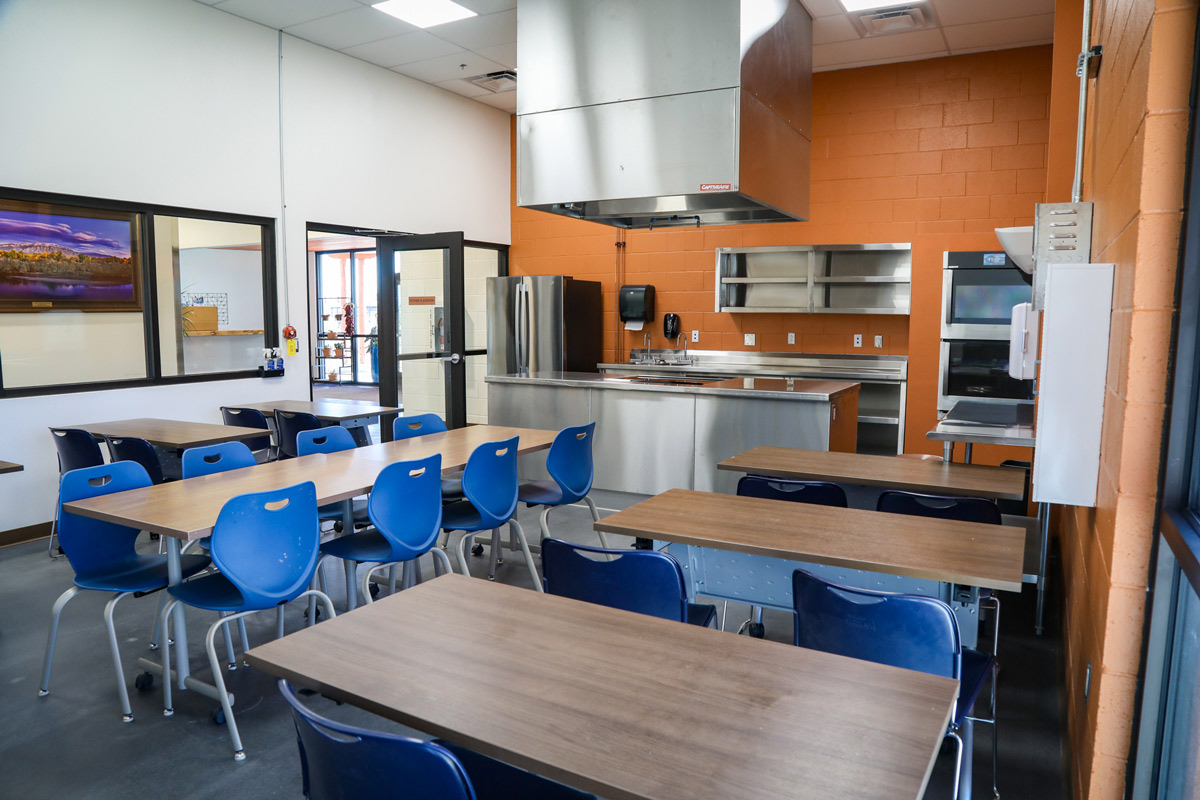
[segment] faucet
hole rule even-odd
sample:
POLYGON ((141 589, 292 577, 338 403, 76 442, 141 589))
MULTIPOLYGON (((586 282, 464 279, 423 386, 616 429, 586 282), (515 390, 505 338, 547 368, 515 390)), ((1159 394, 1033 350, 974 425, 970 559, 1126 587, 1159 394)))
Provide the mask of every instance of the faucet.
POLYGON ((682 360, 686 363, 690 363, 687 353, 687 346, 688 342, 687 337, 681 334, 681 336, 677 338, 677 345, 681 338, 683 342, 683 351, 682 360))

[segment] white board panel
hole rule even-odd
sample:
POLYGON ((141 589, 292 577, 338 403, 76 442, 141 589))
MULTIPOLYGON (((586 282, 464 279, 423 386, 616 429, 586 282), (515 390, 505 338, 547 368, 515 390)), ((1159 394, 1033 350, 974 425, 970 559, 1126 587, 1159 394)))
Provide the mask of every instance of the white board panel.
POLYGON ((1052 264, 1047 267, 1046 301, 1042 339, 1042 360, 1039 387, 1033 481, 1033 499, 1038 502, 1094 507, 1096 502, 1108 354, 1114 264, 1052 264))

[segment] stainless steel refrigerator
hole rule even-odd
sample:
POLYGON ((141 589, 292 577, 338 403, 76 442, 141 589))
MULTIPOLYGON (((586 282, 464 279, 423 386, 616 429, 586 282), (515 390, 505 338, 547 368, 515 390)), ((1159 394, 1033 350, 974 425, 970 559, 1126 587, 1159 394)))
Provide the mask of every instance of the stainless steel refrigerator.
POLYGON ((488 375, 527 374, 539 372, 595 372, 601 357, 602 320, 601 283, 577 280, 566 276, 528 276, 487 278, 488 350, 488 375))

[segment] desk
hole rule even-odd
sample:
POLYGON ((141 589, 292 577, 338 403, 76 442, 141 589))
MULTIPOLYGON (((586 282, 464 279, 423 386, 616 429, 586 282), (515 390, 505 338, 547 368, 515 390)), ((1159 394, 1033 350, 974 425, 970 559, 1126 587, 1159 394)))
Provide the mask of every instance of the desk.
POLYGON ((402 413, 403 408, 382 406, 365 401, 345 399, 326 398, 309 401, 289 400, 244 404, 235 407, 255 409, 272 419, 276 409, 292 413, 302 413, 311 414, 323 422, 348 428, 355 436, 356 441, 360 446, 372 444, 365 427, 373 420, 381 417, 402 413))
POLYGON ((946 728, 958 685, 953 680, 720 632, 450 574, 249 651, 246 659, 253 667, 506 762, 613 800, 694 800, 698 798, 917 798, 922 795, 946 728))
POLYGON ((719 463, 718 468, 723 470, 809 480, 823 480, 938 494, 988 497, 998 499, 1022 499, 1024 492, 1024 471, 1012 468, 959 464, 884 456, 760 446, 719 463))
POLYGON ((182 450, 193 447, 261 437, 267 434, 263 429, 153 418, 138 418, 77 425, 53 426, 57 428, 75 428, 84 430, 96 437, 124 437, 144 439, 151 444, 171 449, 182 450))
MULTIPOLYGON (((519 436, 518 453, 523 454, 549 448, 557 432, 481 425, 329 454, 316 454, 66 503, 63 510, 166 536, 169 583, 174 584, 181 580, 180 554, 183 543, 209 535, 224 504, 233 497, 247 493, 278 489, 308 480, 315 482, 318 505, 347 500, 370 490, 380 472, 390 463, 442 454, 444 472, 463 468, 472 450, 481 443, 519 436)), ((215 689, 189 676, 185 621, 179 604, 173 624, 179 657, 179 689, 192 688, 216 699, 215 689)), ((149 670, 160 671, 158 664, 143 659, 140 663, 149 670)))
POLYGON ((0 474, 3 474, 22 471, 24 470, 24 466, 17 463, 4 461, 0 461, 0 474))

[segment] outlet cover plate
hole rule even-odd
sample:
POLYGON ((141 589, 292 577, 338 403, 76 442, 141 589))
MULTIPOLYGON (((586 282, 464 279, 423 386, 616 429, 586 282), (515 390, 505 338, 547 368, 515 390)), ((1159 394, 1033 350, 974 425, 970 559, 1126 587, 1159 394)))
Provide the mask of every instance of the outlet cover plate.
POLYGON ((744 346, 754 346, 755 344, 756 335, 752 333, 744 334, 744 346))
POLYGON ((700 330, 693 330, 691 333, 691 343, 698 343, 700 339, 700 330))
POLYGON ((862 334, 854 334, 853 339, 853 346, 856 348, 862 348, 863 338, 862 334))
POLYGON ((787 342, 789 345, 793 345, 796 343, 795 334, 794 332, 789 332, 787 335, 787 342))

